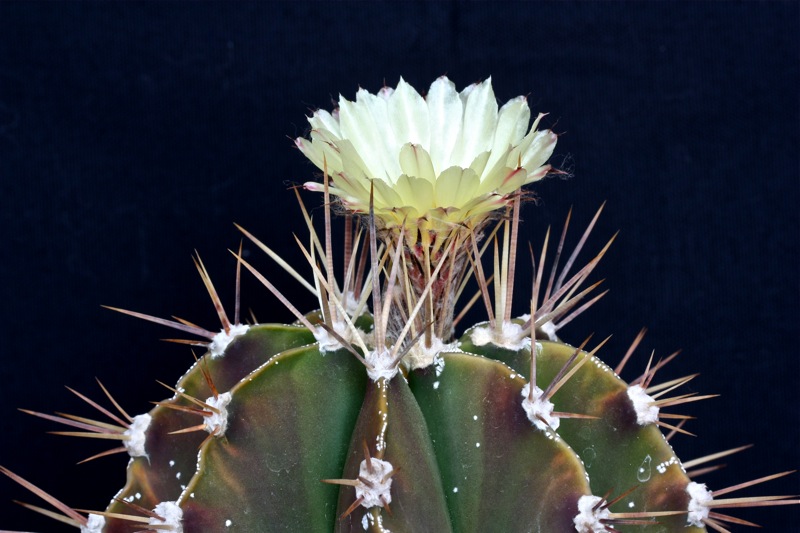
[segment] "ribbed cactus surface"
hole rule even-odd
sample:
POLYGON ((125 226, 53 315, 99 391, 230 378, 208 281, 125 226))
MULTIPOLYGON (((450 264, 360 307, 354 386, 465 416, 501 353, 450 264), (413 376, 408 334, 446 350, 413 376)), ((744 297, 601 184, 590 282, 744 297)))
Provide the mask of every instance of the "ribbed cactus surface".
MULTIPOLYGON (((565 370, 577 369, 551 397, 556 411, 596 417, 561 420, 557 430, 536 427, 522 406, 530 368, 531 347, 511 350, 490 345, 475 347, 468 333, 431 367, 370 381, 362 364, 344 349, 323 353, 303 326, 257 325, 235 338, 220 357, 208 354, 177 383, 178 395, 152 410, 145 455, 131 461, 128 484, 117 497, 148 509, 173 500, 181 507, 183 531, 356 531, 531 531, 569 531, 574 529, 581 497, 636 487, 609 509, 618 513, 687 510, 689 480, 667 442, 654 425, 638 425, 627 385, 595 356, 561 342, 536 342, 537 385, 543 392, 565 370), (358 507, 341 518, 357 499, 356 487, 321 483, 321 479, 358 479, 365 457, 393 465, 387 506, 358 507), (207 439, 207 432, 169 433, 197 425, 200 414, 173 408, 193 405, 185 397, 212 398, 214 393, 203 373, 211 375, 218 396, 229 392, 225 435, 207 439)), ((655 532, 666 525, 688 531, 685 512, 661 518, 655 532)), ((130 521, 108 519, 105 531, 130 531, 130 521)), ((107 511, 130 516, 131 506, 115 501, 107 511)))

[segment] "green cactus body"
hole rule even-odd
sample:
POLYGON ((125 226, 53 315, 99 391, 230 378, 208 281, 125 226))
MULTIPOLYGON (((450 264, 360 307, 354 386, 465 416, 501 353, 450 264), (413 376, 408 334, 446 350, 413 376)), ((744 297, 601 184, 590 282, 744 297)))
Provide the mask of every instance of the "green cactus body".
MULTIPOLYGON (((549 281, 543 275, 549 232, 536 262, 528 315, 513 319, 511 313, 522 186, 546 175, 555 135, 527 128, 530 111, 522 98, 498 109, 487 81, 458 95, 444 77, 431 86, 428 105, 448 112, 430 114, 430 131, 462 138, 462 149, 425 139, 396 145, 403 174, 388 181, 373 175, 375 165, 392 159, 369 152, 383 123, 370 123, 397 99, 401 114, 385 119, 412 138, 425 135, 419 121, 409 120, 427 104, 402 80, 392 96, 361 94, 357 103, 342 101, 340 118, 320 111, 311 118, 312 140, 298 139, 298 148, 325 172, 323 182, 306 185, 325 194, 325 233, 318 236, 301 201, 311 235, 310 247, 301 246, 312 270, 312 280, 302 282, 319 298, 320 310, 303 315, 260 273, 236 253, 239 272, 244 265, 294 314, 292 325, 240 324, 238 314, 229 322, 202 262, 196 263, 224 326, 218 335, 181 320, 173 322, 125 311, 202 337, 208 350, 176 384, 172 395, 147 414, 126 421, 112 414, 114 425, 68 415, 31 414, 120 440, 131 457, 127 482, 105 510, 82 514, 48 496, 67 522, 87 533, 160 532, 290 532, 579 533, 728 531, 720 524, 737 520, 713 511, 714 507, 800 503, 785 496, 722 501, 691 478, 659 427, 677 432, 688 417, 660 410, 707 397, 673 392, 692 376, 663 384, 651 383, 662 362, 650 365, 641 377, 628 384, 618 376, 631 351, 614 370, 596 356, 603 342, 590 351, 558 340, 557 329, 599 299, 585 282, 609 245, 575 274, 567 275, 597 216, 556 278, 566 227, 558 246, 549 281), (454 340, 455 304, 473 279, 490 320, 467 329, 461 338, 454 340), (331 193, 356 217, 347 218, 342 276, 334 277, 330 214, 331 193), (493 123, 490 140, 468 137, 486 121, 493 123), (492 278, 484 272, 485 250, 494 245, 492 278), (450 131, 441 117, 458 115, 458 131, 450 131), (493 233, 483 238, 497 209, 503 212, 493 233), (365 230, 354 232, 352 222, 360 219, 365 230)), ((245 235, 280 263, 276 253, 245 231, 245 235)), ((20 484, 42 495, 31 483, 2 468, 20 484)))
MULTIPOLYGON (((511 350, 490 345, 475 346, 468 331, 458 344, 459 351, 444 352, 437 364, 396 376, 391 380, 369 381, 361 364, 345 349, 321 354, 308 331, 300 326, 254 326, 233 341, 221 357, 208 353, 176 385, 185 394, 200 398, 213 395, 200 370, 205 367, 219 390, 230 390, 229 423, 224 436, 205 440, 197 433, 167 434, 194 425, 197 415, 159 405, 150 414, 154 419, 147 433, 147 457, 135 458, 129 468, 129 483, 117 497, 149 509, 165 501, 176 501, 182 506, 184 531, 355 531, 388 529, 398 531, 529 531, 535 523, 539 531, 570 531, 581 496, 606 493, 618 487, 638 487, 610 509, 621 512, 686 510, 689 499, 686 489, 689 479, 655 425, 639 426, 623 381, 594 356, 579 351, 588 360, 552 398, 559 411, 584 413, 597 419, 564 419, 557 431, 535 428, 520 404, 530 365, 530 349, 511 350), (359 507, 340 521, 340 517, 356 499, 354 488, 320 483, 327 478, 357 479, 365 445, 374 459, 387 459, 394 467, 391 510, 359 507)), ((537 344, 538 385, 545 389, 577 350, 560 342, 544 341, 537 344)), ((666 526, 691 532, 702 528, 686 528, 685 513, 662 518, 653 530, 666 526)), ((108 520, 106 531, 129 531, 128 520, 108 520)), ((107 512, 127 515, 129 507, 114 501, 107 512)), ((167 402, 187 403, 179 395, 167 402)))
MULTIPOLYGON (((306 329, 295 326, 260 325, 237 337, 220 357, 207 353, 176 385, 184 394, 199 398, 213 395, 200 370, 205 366, 218 390, 231 392, 225 436, 206 439, 202 431, 169 436, 169 432, 196 425, 197 415, 160 405, 150 412, 153 421, 147 431, 147 456, 131 460, 128 484, 117 497, 151 510, 164 501, 176 501, 183 510, 183 531, 364 531, 364 523, 369 531, 530 531, 571 531, 581 495, 603 494, 617 487, 638 487, 610 509, 621 512, 683 510, 688 505, 687 478, 672 451, 655 426, 639 427, 626 392, 627 385, 597 358, 580 351, 580 356, 591 358, 552 398, 559 410, 599 416, 595 419, 564 420, 557 431, 536 429, 520 405, 531 350, 512 351, 491 346, 475 347, 466 333, 457 351, 443 353, 437 365, 376 381, 369 380, 362 365, 346 350, 321 353, 306 329), (359 507, 342 519, 338 519, 356 499, 354 488, 321 483, 320 479, 357 479, 365 445, 373 459, 386 459, 398 471, 392 476, 391 509, 359 507), (647 480, 640 469, 646 462, 647 480)), ((537 344, 539 386, 545 388, 576 350, 563 343, 547 341, 537 344)), ((661 521, 654 531, 666 524, 687 531, 685 513, 661 521)), ((109 519, 105 531, 130 531, 130 521, 109 519)), ((130 515, 130 506, 115 500, 107 512, 130 515)), ((179 394, 166 402, 188 404, 179 394)))

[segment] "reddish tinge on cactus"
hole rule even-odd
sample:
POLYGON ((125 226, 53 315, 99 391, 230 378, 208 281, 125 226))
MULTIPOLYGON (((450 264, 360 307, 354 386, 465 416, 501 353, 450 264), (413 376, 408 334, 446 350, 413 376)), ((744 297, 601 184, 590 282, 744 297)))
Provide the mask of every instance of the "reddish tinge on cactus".
POLYGON ((342 98, 335 112, 318 111, 310 117, 310 139, 298 138, 295 145, 322 171, 322 181, 304 184, 324 198, 324 231, 318 232, 300 200, 310 234, 307 244, 297 240, 312 272, 307 279, 243 227, 242 232, 319 298, 319 310, 304 314, 237 252, 237 284, 244 266, 294 315, 291 325, 242 323, 238 297, 231 321, 200 258, 195 262, 223 325, 217 333, 183 320, 167 320, 119 309, 123 313, 166 325, 200 339, 176 341, 207 350, 150 413, 130 417, 101 384, 111 409, 75 392, 102 415, 102 420, 65 414, 27 413, 71 427, 64 435, 109 439, 121 444, 89 459, 119 452, 130 455, 126 484, 104 509, 76 510, 6 468, 1 470, 54 508, 23 505, 91 533, 143 531, 198 532, 344 531, 443 532, 725 532, 730 525, 753 525, 728 514, 733 507, 797 504, 800 500, 785 496, 737 497, 733 492, 786 474, 782 473, 713 491, 695 480, 716 460, 741 448, 690 461, 678 460, 669 442, 690 417, 673 412, 683 404, 708 398, 679 391, 694 375, 660 384, 655 376, 674 356, 649 362, 643 373, 629 382, 622 379, 628 359, 643 337, 641 333, 613 369, 597 356, 603 344, 587 338, 571 345, 558 338, 559 329, 603 296, 588 280, 611 241, 580 269, 576 262, 600 210, 567 260, 561 260, 568 223, 555 244, 548 230, 539 254, 533 254, 533 280, 514 280, 523 187, 553 172, 547 161, 557 141, 552 131, 537 129, 542 114, 532 122, 525 97, 515 98, 498 109, 489 79, 460 91, 445 77, 435 80, 424 97, 404 81, 375 95, 360 89, 354 102, 342 98), (331 206, 337 205, 346 219, 344 246, 334 253, 331 232, 331 206), (455 335, 465 311, 482 300, 489 319, 455 335), (521 288, 528 313, 512 317, 512 296, 521 288), (333 261, 345 266, 336 275, 333 261))

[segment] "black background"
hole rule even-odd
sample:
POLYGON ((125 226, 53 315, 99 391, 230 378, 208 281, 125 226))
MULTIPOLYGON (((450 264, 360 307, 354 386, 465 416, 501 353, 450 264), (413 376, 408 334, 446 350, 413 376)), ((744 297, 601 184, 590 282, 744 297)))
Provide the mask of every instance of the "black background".
MULTIPOLYGON (((550 112, 543 124, 561 134, 552 162, 574 173, 570 180, 551 179, 535 187, 541 203, 525 208, 524 238, 539 246, 547 224, 558 226, 574 205, 573 240, 603 200, 609 201, 589 247, 596 251, 617 228, 622 231, 597 275, 612 292, 562 334, 575 344, 594 331, 596 340, 614 333, 604 357, 614 365, 641 326, 650 332, 623 377, 637 376, 652 349, 659 355, 685 350, 663 377, 702 372, 689 389, 723 396, 683 410, 700 417, 686 426, 699 437, 676 437, 672 442, 683 459, 751 442, 757 447, 727 461, 729 468, 704 478, 713 489, 800 466, 797 339, 799 320, 798 42, 800 11, 796 2, 634 3, 107 3, 0 3, 0 274, 3 311, 0 375, 0 461, 76 507, 101 508, 124 481, 124 458, 107 458, 79 467, 72 464, 104 447, 45 434, 54 425, 20 414, 15 407, 90 413, 63 385, 100 397, 94 378, 99 376, 129 411, 142 412, 166 394, 153 380, 175 381, 192 359, 187 349, 157 341, 171 331, 100 309, 104 303, 166 317, 177 315, 212 329, 219 326, 189 256, 198 249, 226 302, 232 307, 234 260, 226 250, 238 245, 236 221, 301 265, 291 234, 304 229, 288 184, 312 178, 314 170, 289 140, 307 132, 305 117, 313 107, 329 108, 340 92, 352 99, 358 86, 374 91, 403 77, 422 91, 444 73, 460 87, 491 75, 499 101, 527 93, 532 110, 550 112)), ((36 500, 7 479, 0 479, 0 527, 57 531, 58 525, 11 504, 11 499, 36 500)), ((290 320, 289 314, 247 276, 242 301, 262 322, 290 320)), ((772 531, 795 531, 800 515, 795 507, 738 512, 772 531)), ((315 302, 254 249, 252 260, 308 310, 315 302)), ((747 494, 800 493, 800 475, 795 474, 747 494)), ((308 205, 319 205, 320 198, 306 194, 308 205)))

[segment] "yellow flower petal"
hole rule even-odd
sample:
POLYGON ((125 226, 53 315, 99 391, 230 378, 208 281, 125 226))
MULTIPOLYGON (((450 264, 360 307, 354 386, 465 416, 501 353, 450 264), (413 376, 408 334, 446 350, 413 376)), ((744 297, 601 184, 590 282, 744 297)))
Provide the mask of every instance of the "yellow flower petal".
POLYGON ((408 143, 401 148, 399 159, 401 169, 404 174, 424 179, 432 183, 436 182, 436 177, 432 163, 429 154, 421 145, 408 143))
POLYGON ((436 194, 436 204, 445 208, 462 208, 464 204, 471 200, 475 190, 479 183, 478 175, 471 169, 463 169, 459 167, 451 167, 440 174, 436 182, 435 192, 436 194))

